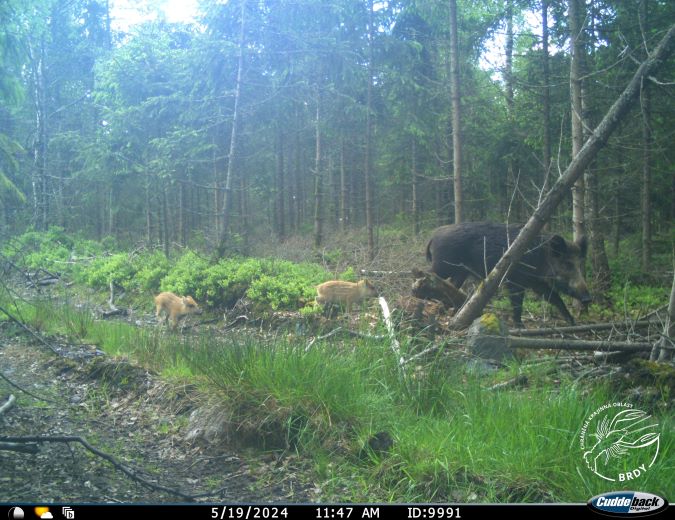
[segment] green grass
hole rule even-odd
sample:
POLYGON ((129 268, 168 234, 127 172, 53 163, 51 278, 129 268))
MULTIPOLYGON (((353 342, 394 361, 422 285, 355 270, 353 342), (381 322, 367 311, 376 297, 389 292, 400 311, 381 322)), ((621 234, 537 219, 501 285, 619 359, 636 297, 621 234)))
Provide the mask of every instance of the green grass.
MULTIPOLYGON (((95 344, 112 355, 122 355, 156 370, 172 381, 198 383, 201 389, 212 394, 230 410, 232 427, 255 446, 270 449, 294 449, 315 462, 316 479, 328 500, 347 501, 554 502, 584 502, 593 495, 627 486, 603 481, 585 468, 577 439, 585 417, 605 403, 627 399, 626 394, 614 393, 608 385, 587 386, 563 376, 549 377, 546 365, 526 370, 530 381, 528 388, 494 391, 486 389, 496 381, 508 378, 519 368, 514 366, 490 376, 479 376, 451 356, 439 356, 431 363, 401 371, 387 341, 333 338, 307 346, 310 338, 294 336, 260 337, 251 333, 229 333, 223 337, 204 332, 186 336, 157 327, 141 329, 125 323, 94 320, 90 310, 43 302, 12 307, 31 325, 48 334, 65 334, 80 341, 95 344), (394 438, 394 446, 385 457, 362 449, 370 437, 384 430, 394 438)), ((662 434, 661 449, 657 462, 639 482, 639 488, 665 496, 674 496, 673 418, 666 406, 658 417, 662 434)), ((403 343, 404 351, 412 347, 403 343)))

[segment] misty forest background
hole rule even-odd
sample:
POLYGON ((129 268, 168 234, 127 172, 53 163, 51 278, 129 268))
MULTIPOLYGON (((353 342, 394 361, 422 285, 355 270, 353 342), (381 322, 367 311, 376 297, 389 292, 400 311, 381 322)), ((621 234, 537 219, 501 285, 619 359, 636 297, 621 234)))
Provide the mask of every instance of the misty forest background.
MULTIPOLYGON (((4 0, 0 5, 0 227, 2 236, 57 226, 91 239, 114 238, 119 246, 162 245, 168 256, 175 244, 227 254, 260 254, 260 248, 299 236, 316 248, 325 247, 338 232, 352 231, 371 261, 394 235, 403 240, 451 221, 482 219, 523 223, 674 19, 675 3, 665 0, 590 1, 520 0, 460 2, 344 0, 202 1, 196 23, 168 23, 165 18, 132 26, 127 32, 112 30, 110 0, 4 0)), ((648 274, 655 250, 670 258, 669 241, 675 219, 674 133, 675 125, 671 59, 651 84, 573 191, 558 209, 551 228, 591 236, 594 274, 607 278, 607 255, 617 255, 622 238, 632 237, 628 254, 648 274)))
MULTIPOLYGON (((2 502, 49 501, 171 501, 191 495, 207 500, 378 502, 582 502, 617 485, 593 474, 577 439, 586 418, 605 404, 629 400, 655 416, 662 429, 658 461, 640 478, 640 488, 673 497, 673 367, 634 356, 597 358, 593 353, 521 353, 508 365, 478 364, 464 337, 443 326, 449 313, 439 304, 428 320, 403 313, 413 267, 425 267, 424 249, 433 227, 462 220, 526 222, 569 166, 587 138, 659 43, 675 32, 675 3, 671 0, 332 0, 201 0, 194 23, 170 23, 163 16, 122 29, 118 0, 0 0, 0 305, 3 353, 0 370, 44 396, 49 382, 55 406, 22 397, 6 416, 13 437, 47 431, 86 432, 91 443, 187 496, 142 488, 88 457, 81 471, 72 472, 74 452, 56 447, 42 455, 53 472, 19 458, 26 455, 0 449, 2 502), (358 280, 363 267, 395 311, 387 324, 372 312, 327 318, 314 303, 316 285, 331 278, 358 280), (214 431, 217 449, 228 443, 299 453, 312 467, 265 461, 252 484, 211 455, 195 467, 192 431, 214 431), (176 333, 154 325, 152 293, 191 294, 208 313, 176 333), (288 474, 290 491, 279 497, 265 479, 288 474), (168 392, 162 381, 150 392, 150 372, 177 388, 168 392), (83 360, 82 370, 72 370, 72 360, 83 360), (294 473, 312 485, 296 486, 294 473)), ((555 211, 546 229, 591 240, 586 276, 595 300, 584 317, 590 339, 642 341, 667 362, 671 352, 660 312, 671 294, 675 225, 675 59, 670 57, 645 81, 630 111, 555 211)), ((542 301, 525 300, 528 325, 559 319, 542 301)), ((643 451, 627 450, 620 471, 641 467, 643 451)), ((505 315, 509 304, 502 297, 491 306, 505 315)), ((162 0, 142 4, 155 13, 162 0)))

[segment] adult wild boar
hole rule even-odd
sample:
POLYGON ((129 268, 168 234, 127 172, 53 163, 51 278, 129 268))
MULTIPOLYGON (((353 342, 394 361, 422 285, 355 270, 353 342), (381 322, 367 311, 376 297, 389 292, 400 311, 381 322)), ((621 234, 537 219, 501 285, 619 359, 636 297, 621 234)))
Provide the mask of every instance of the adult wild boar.
MULTIPOLYGON (((565 319, 573 325, 574 320, 558 293, 565 293, 587 304, 591 299, 582 272, 582 267, 587 251, 587 241, 583 239, 575 243, 566 240, 558 235, 542 235, 537 238, 508 276, 506 282, 512 307, 514 324, 522 326, 521 320, 524 291, 528 288, 539 294, 556 307, 565 319)), ((468 276, 486 277, 521 230, 521 226, 517 226, 485 222, 468 222, 439 227, 434 232, 426 250, 427 261, 432 262, 432 271, 442 278, 449 278, 459 288, 468 276)))

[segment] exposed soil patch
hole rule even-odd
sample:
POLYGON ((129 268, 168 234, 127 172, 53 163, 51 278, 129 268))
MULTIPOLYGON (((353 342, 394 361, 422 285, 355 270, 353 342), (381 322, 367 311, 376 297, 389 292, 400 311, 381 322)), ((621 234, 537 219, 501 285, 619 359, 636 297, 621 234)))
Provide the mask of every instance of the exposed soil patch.
MULTIPOLYGON (((188 495, 200 495, 195 501, 242 502, 319 502, 308 464, 296 457, 276 454, 257 454, 185 440, 189 415, 196 405, 194 388, 168 385, 146 371, 123 360, 112 360, 91 348, 87 355, 59 356, 25 337, 16 337, 6 325, 0 328, 0 372, 13 382, 45 400, 39 401, 0 379, 0 405, 13 393, 17 398, 16 405, 0 416, 0 434, 7 436, 81 436, 98 449, 112 456, 141 478, 188 495)), ((133 480, 109 463, 76 443, 39 443, 39 453, 31 454, 0 450, 0 502, 180 502, 184 500, 171 493, 151 489, 133 480)))

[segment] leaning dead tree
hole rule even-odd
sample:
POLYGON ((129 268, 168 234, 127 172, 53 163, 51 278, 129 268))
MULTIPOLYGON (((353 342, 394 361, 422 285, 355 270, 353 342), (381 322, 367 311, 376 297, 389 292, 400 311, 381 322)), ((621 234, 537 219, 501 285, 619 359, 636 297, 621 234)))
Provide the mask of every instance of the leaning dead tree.
POLYGON ((463 329, 478 317, 489 300, 494 294, 511 269, 516 265, 527 249, 528 245, 540 232, 557 206, 566 195, 571 187, 589 165, 634 104, 644 84, 649 82, 649 77, 657 71, 671 54, 675 45, 675 24, 673 24, 651 54, 640 66, 626 88, 609 110, 562 175, 543 199, 517 237, 478 289, 458 312, 452 323, 452 328, 463 329))

